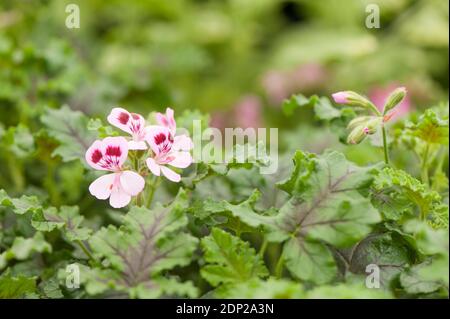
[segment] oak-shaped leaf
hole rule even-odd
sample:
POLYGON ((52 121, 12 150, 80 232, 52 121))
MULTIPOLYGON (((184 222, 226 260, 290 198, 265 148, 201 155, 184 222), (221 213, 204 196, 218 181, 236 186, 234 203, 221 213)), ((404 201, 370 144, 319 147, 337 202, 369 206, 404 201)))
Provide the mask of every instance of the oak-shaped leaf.
POLYGON ((257 255, 255 249, 251 247, 249 243, 229 233, 218 228, 213 228, 209 236, 202 238, 201 245, 204 252, 204 258, 206 263, 201 269, 201 274, 212 286, 218 286, 221 284, 235 284, 245 282, 251 279, 258 278, 263 278, 268 275, 268 271, 259 255, 257 255))
POLYGON ((62 206, 58 209, 54 207, 51 207, 35 212, 32 217, 31 222, 32 226, 39 231, 47 232, 56 229, 61 229, 66 238, 70 241, 84 240, 88 239, 92 231, 91 229, 81 226, 84 218, 79 212, 79 208, 76 206, 62 206))
POLYGON ((185 192, 181 190, 174 201, 167 207, 158 205, 152 210, 142 207, 133 206, 123 218, 123 224, 118 228, 114 226, 103 227, 90 238, 89 243, 95 257, 102 260, 102 265, 87 271, 86 291, 91 294, 101 294, 110 291, 122 292, 133 298, 143 298, 156 297, 167 294, 192 296, 196 294, 196 290, 189 282, 181 283, 177 281, 175 277, 164 276, 165 272, 177 266, 187 266, 190 262, 198 241, 195 237, 184 231, 188 221, 186 214, 187 206, 187 197, 185 192))
POLYGON ((50 136, 59 142, 59 146, 54 149, 52 156, 61 156, 62 160, 66 162, 78 159, 83 159, 86 151, 97 135, 94 132, 87 129, 88 125, 88 119, 81 111, 73 111, 66 105, 65 105, 58 109, 47 108, 46 112, 40 119, 47 129, 48 135, 50 136))
POLYGON ((13 198, 8 195, 3 189, 0 189, 0 206, 10 207, 15 214, 22 215, 28 213, 33 213, 41 209, 42 205, 36 196, 31 196, 23 195, 18 198, 13 198))

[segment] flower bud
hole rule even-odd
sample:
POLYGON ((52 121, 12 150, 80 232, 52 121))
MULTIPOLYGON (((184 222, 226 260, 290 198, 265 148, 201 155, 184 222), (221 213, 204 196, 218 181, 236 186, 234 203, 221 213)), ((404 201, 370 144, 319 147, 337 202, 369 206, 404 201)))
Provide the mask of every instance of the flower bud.
POLYGON ((361 117, 357 117, 351 120, 347 126, 347 129, 352 130, 356 127, 362 125, 366 125, 366 124, 369 120, 373 118, 374 117, 368 116, 359 116, 361 117))
POLYGON ((366 98, 353 91, 343 91, 332 94, 332 96, 335 102, 339 104, 344 104, 350 106, 362 107, 370 110, 375 114, 379 115, 379 112, 375 105, 366 98))
POLYGON ((350 133, 347 138, 347 143, 350 144, 358 144, 363 141, 367 134, 365 132, 365 128, 367 128, 363 125, 358 125, 360 126, 355 127, 350 133))
POLYGON ((383 119, 379 117, 374 117, 366 123, 366 125, 364 129, 365 134, 370 135, 375 134, 383 119))
POLYGON ((392 92, 386 100, 383 111, 383 115, 384 115, 389 111, 396 107, 398 105, 399 105, 406 95, 407 92, 405 87, 399 87, 392 92))

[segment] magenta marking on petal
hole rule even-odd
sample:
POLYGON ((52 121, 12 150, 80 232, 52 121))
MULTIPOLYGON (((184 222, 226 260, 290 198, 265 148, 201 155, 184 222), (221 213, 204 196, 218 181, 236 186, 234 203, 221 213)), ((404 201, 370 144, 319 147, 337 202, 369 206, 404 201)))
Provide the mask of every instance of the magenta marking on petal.
POLYGON ((166 141, 166 137, 164 133, 160 133, 154 136, 154 140, 157 145, 159 145, 165 142, 166 141))
POLYGON ((139 120, 140 119, 139 115, 135 113, 131 113, 133 119, 135 120, 139 120))
POLYGON ((100 150, 96 149, 93 153, 92 152, 91 159, 93 163, 97 163, 102 159, 103 155, 100 150))
POLYGON ((118 117, 119 122, 124 125, 127 124, 128 121, 130 116, 127 113, 121 112, 118 117))
POLYGON ((122 153, 120 147, 118 146, 108 146, 106 150, 106 155, 111 156, 120 157, 122 153))

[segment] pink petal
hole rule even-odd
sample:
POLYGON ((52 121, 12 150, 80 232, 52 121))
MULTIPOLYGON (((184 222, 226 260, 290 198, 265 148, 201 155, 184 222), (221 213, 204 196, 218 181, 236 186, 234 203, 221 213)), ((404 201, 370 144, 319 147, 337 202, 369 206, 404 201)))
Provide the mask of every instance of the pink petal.
POLYGON ((97 198, 103 200, 108 198, 111 194, 112 189, 114 185, 114 181, 117 173, 114 173, 110 174, 104 175, 98 178, 90 184, 89 189, 90 193, 97 198))
POLYGON ((161 171, 165 177, 171 181, 175 182, 179 182, 181 180, 181 176, 180 175, 176 173, 172 170, 164 166, 160 166, 161 171))
POLYGON ((112 192, 109 200, 110 204, 113 208, 121 208, 127 205, 128 205, 131 200, 131 196, 120 187, 115 187, 112 192))
POLYGON ((169 124, 165 115, 159 112, 157 114, 156 112, 155 118, 156 116, 156 120, 158 124, 158 125, 166 127, 170 126, 169 125, 169 124))
POLYGON ((96 140, 88 149, 86 152, 85 157, 86 162, 93 168, 99 170, 109 170, 108 168, 101 166, 102 160, 104 155, 104 151, 103 142, 99 140, 96 140))
POLYGON ((136 141, 130 140, 132 141, 128 141, 128 146, 129 150, 146 150, 148 148, 147 144, 143 141, 136 141))
POLYGON ((113 108, 107 119, 110 124, 117 127, 122 130, 130 134, 132 134, 132 132, 129 126, 129 122, 131 122, 132 117, 130 113, 126 110, 122 108, 113 108))
POLYGON ((172 134, 175 134, 176 130, 176 123, 174 117, 174 113, 173 109, 169 108, 166 108, 166 113, 165 115, 161 113, 156 113, 156 120, 159 125, 162 126, 169 128, 172 134))
POLYGON ((128 144, 127 140, 123 137, 119 136, 120 137, 108 137, 104 139, 103 138, 104 153, 105 155, 117 160, 119 164, 119 167, 126 161, 128 153, 128 144))
POLYGON ((120 182, 123 190, 127 193, 132 196, 135 196, 139 194, 143 189, 145 185, 145 181, 143 177, 137 173, 132 171, 123 171, 120 176, 120 182))
POLYGON ((332 94, 332 96, 335 102, 340 104, 344 104, 348 102, 347 99, 347 93, 343 91, 341 92, 339 92, 332 94))
POLYGON ((172 152, 171 155, 172 157, 172 155, 176 158, 167 164, 179 168, 185 168, 189 166, 192 162, 192 157, 190 153, 189 152, 185 152, 181 151, 179 152, 172 152))
POLYGON ((190 151, 193 147, 193 143, 190 137, 189 137, 185 135, 174 136, 174 142, 172 148, 174 150, 190 151))
POLYGON ((176 131, 176 123, 174 117, 174 110, 170 108, 167 108, 166 111, 166 117, 169 125, 169 129, 171 130, 174 135, 176 131))
POLYGON ((147 142, 150 146, 153 152, 157 155, 163 152, 166 153, 170 151, 173 140, 170 131, 167 127, 159 126, 153 126, 155 125, 146 127, 146 133, 145 138, 147 142), (164 147, 165 145, 169 146, 170 143, 170 147, 164 147))
POLYGON ((159 176, 160 176, 160 165, 157 164, 153 158, 148 158, 146 161, 146 163, 149 169, 154 175, 159 176))

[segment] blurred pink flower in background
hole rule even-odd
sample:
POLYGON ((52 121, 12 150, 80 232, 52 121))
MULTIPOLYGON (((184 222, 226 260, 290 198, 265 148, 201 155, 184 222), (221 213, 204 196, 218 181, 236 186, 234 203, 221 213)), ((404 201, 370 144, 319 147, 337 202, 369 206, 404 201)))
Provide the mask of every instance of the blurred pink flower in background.
POLYGON ((255 128, 262 127, 262 114, 261 116, 262 105, 259 97, 254 95, 245 96, 234 106, 233 111, 234 122, 236 126, 244 129, 247 128, 255 128))
MULTIPOLYGON (((368 96, 369 98, 381 112, 382 111, 386 100, 390 93, 394 90, 401 85, 396 83, 392 83, 388 85, 383 87, 375 87, 370 90, 368 96)), ((412 110, 411 100, 408 93, 403 100, 394 110, 393 119, 397 119, 405 115, 412 110)))
POLYGON ((211 114, 210 126, 220 129, 222 132, 226 128, 230 128, 237 127, 245 129, 248 128, 257 128, 262 127, 263 122, 262 115, 262 104, 260 98, 255 95, 245 95, 228 111, 216 111, 211 114))
POLYGON ((262 85, 266 92, 270 101, 271 105, 275 106, 280 104, 289 94, 287 86, 288 81, 287 77, 284 73, 276 71, 270 71, 265 74, 262 80, 262 85))
POLYGON ((321 87, 326 83, 327 75, 326 69, 321 65, 317 63, 308 63, 299 66, 292 70, 288 71, 270 71, 265 74, 262 79, 262 85, 267 95, 272 106, 279 107, 284 99, 288 98, 291 94, 301 92, 314 90, 321 87))

